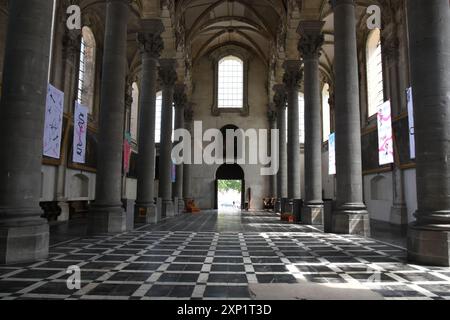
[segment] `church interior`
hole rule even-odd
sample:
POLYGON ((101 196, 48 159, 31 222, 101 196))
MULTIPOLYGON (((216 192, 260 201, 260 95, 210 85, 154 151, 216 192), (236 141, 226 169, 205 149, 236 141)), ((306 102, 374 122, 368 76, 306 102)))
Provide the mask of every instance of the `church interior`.
POLYGON ((226 299, 251 300, 450 300, 450 2, 441 0, 0 0, 0 287, 0 300, 44 299, 49 300, 117 299, 121 300, 226 299), (176 162, 175 149, 183 147, 183 163, 176 162), (264 174, 272 164, 276 172, 264 174))

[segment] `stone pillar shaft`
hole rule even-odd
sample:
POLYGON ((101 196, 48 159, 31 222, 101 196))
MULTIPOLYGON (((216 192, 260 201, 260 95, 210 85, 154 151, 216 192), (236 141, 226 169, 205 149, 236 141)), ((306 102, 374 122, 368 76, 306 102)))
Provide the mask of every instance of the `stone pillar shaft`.
MULTIPOLYGON (((269 140, 268 147, 269 150, 272 150, 272 130, 276 130, 277 128, 277 112, 273 110, 270 110, 268 114, 269 125, 270 131, 271 129, 270 134, 268 137, 269 140)), ((277 196, 277 174, 273 174, 275 175, 270 176, 270 197, 272 198, 276 198, 277 196)), ((275 155, 271 154, 272 159, 274 159, 275 155)))
POLYGON ((305 203, 315 205, 322 204, 322 178, 321 155, 321 115, 319 71, 319 64, 318 59, 307 59, 304 61, 305 77, 305 193, 305 203))
POLYGON ((408 234, 408 255, 410 260, 419 263, 450 266, 450 163, 448 159, 450 155, 450 45, 450 10, 448 1, 444 0, 428 1, 417 1, 407 0, 410 43, 412 91, 413 91, 416 146, 416 164, 417 194, 418 208, 415 214, 417 221, 412 225, 408 234))
POLYGON ((320 21, 301 21, 298 31, 301 36, 298 48, 304 62, 304 75, 305 79, 304 84, 305 110, 305 206, 302 215, 302 222, 309 224, 322 224, 323 219, 322 178, 322 147, 321 112, 321 94, 319 74, 319 60, 321 47, 324 42, 324 37, 321 32, 324 22, 320 21))
POLYGON ((17 0, 9 2, 9 14, 4 61, 3 83, 0 106, 0 148, 2 152, 0 159, 0 263, 15 263, 45 258, 48 256, 49 233, 47 221, 41 218, 42 211, 39 205, 40 195, 43 137, 51 29, 53 0, 17 0))
MULTIPOLYGON (((179 83, 175 89, 174 99, 175 103, 175 129, 184 129, 184 125, 185 109, 187 103, 187 99, 185 91, 185 85, 179 83)), ((179 200, 183 200, 183 173, 184 165, 176 165, 176 177, 174 194, 174 198, 178 198, 179 200)))
POLYGON ((353 233, 365 235, 369 234, 369 222, 368 213, 363 201, 361 142, 361 132, 359 98, 359 86, 357 58, 356 26, 355 15, 355 0, 333 0, 335 39, 335 104, 336 116, 335 120, 336 130, 336 158, 337 180, 337 209, 334 213, 333 222, 333 233, 353 233))
MULTIPOLYGON (((145 211, 146 222, 158 222, 158 216, 155 211, 155 206, 154 199, 155 195, 154 191, 155 179, 155 127, 156 105, 156 90, 158 58, 163 48, 163 41, 161 37, 164 27, 161 20, 146 20, 144 32, 138 34, 138 39, 140 46, 142 56, 141 97, 140 95, 139 118, 140 123, 139 130, 139 150, 137 166, 138 176, 136 210, 145 211)), ((136 217, 141 216, 138 213, 136 217)))
POLYGON ((174 214, 172 196, 172 165, 171 152, 172 150, 173 114, 174 88, 177 77, 176 68, 176 60, 172 59, 162 59, 160 62, 160 69, 159 74, 162 85, 162 104, 161 127, 159 177, 159 197, 162 198, 163 204, 163 216, 171 216, 174 214))
POLYGON ((97 173, 96 178, 96 199, 89 212, 89 232, 94 233, 112 233, 125 231, 126 225, 125 215, 122 208, 121 193, 123 146, 124 112, 127 65, 126 59, 127 49, 127 27, 129 7, 127 0, 109 0, 106 5, 106 21, 102 72, 100 114, 99 125, 97 173))
POLYGON ((300 69, 301 65, 301 61, 293 60, 287 60, 284 65, 285 70, 284 81, 287 93, 288 115, 288 134, 287 163, 287 168, 288 198, 292 200, 301 198, 300 171, 300 152, 299 129, 299 106, 298 102, 299 98, 299 86, 302 76, 300 69))
MULTIPOLYGON (((191 184, 192 180, 191 165, 187 163, 186 162, 183 166, 183 197, 185 201, 192 199, 192 189, 191 191, 192 186, 191 184)), ((192 136, 193 114, 193 110, 191 105, 189 108, 185 110, 185 129, 189 131, 192 136)), ((190 142, 192 148, 192 139, 190 142)))
POLYGON ((324 42, 324 35, 320 32, 325 22, 319 21, 301 21, 298 32, 302 35, 299 44, 299 50, 304 62, 304 75, 305 79, 304 83, 305 111, 305 201, 306 205, 322 205, 322 178, 321 155, 322 136, 321 127, 321 94, 319 74, 319 60, 321 47, 324 42))
POLYGON ((287 141, 286 107, 286 95, 284 85, 276 85, 274 88, 275 93, 274 98, 274 103, 277 110, 277 127, 279 131, 279 170, 277 174, 277 197, 280 202, 282 198, 287 198, 287 141))

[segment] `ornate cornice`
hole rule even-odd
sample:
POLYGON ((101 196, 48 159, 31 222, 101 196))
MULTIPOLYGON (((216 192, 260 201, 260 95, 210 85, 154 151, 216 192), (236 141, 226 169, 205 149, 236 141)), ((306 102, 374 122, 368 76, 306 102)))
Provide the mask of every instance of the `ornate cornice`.
POLYGON ((287 98, 285 85, 281 84, 278 84, 273 87, 274 95, 273 99, 274 105, 277 110, 279 109, 286 108, 287 98))

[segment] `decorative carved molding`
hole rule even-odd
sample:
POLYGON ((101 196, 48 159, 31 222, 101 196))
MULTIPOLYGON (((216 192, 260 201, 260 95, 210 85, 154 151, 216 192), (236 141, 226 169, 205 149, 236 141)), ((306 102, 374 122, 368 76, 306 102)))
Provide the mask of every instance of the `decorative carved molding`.
POLYGON ((175 85, 174 96, 174 102, 175 108, 179 108, 182 109, 186 107, 188 102, 187 96, 186 93, 186 85, 182 84, 177 84, 175 85))
POLYGON ((281 84, 278 84, 273 87, 274 94, 275 93, 273 98, 274 106, 277 110, 282 108, 286 108, 287 100, 286 88, 285 85, 281 84))
POLYGON ((193 103, 189 103, 185 109, 184 113, 185 121, 188 122, 192 122, 194 117, 193 103))
POLYGON ((177 74, 176 69, 177 63, 175 59, 161 59, 160 61, 159 76, 160 81, 163 87, 173 87, 175 84, 177 80, 177 74))
POLYGON ((283 82, 286 86, 286 90, 290 91, 291 90, 297 90, 303 77, 303 73, 301 69, 301 66, 302 62, 298 60, 287 60, 283 65, 285 72, 283 78, 283 82))
POLYGON ((142 54, 147 54, 154 59, 158 59, 160 55, 164 48, 164 42, 161 35, 164 31, 164 27, 162 22, 158 19, 150 19, 142 21, 142 31, 137 34, 137 39, 140 50, 142 54))
POLYGON ((301 35, 298 45, 298 49, 300 53, 304 59, 310 59, 319 58, 321 54, 321 49, 324 42, 324 36, 322 32, 322 29, 325 23, 326 22, 320 21, 302 21, 299 25, 297 32, 301 35))

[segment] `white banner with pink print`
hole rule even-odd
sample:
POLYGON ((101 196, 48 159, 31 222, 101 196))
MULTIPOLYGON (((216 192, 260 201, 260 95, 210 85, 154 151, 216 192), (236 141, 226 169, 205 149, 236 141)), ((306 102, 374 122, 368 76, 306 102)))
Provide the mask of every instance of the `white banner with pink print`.
POLYGON ((391 105, 389 100, 384 103, 378 109, 378 133, 379 155, 379 164, 384 165, 394 163, 394 156, 393 135, 392 124, 391 109, 391 105))

